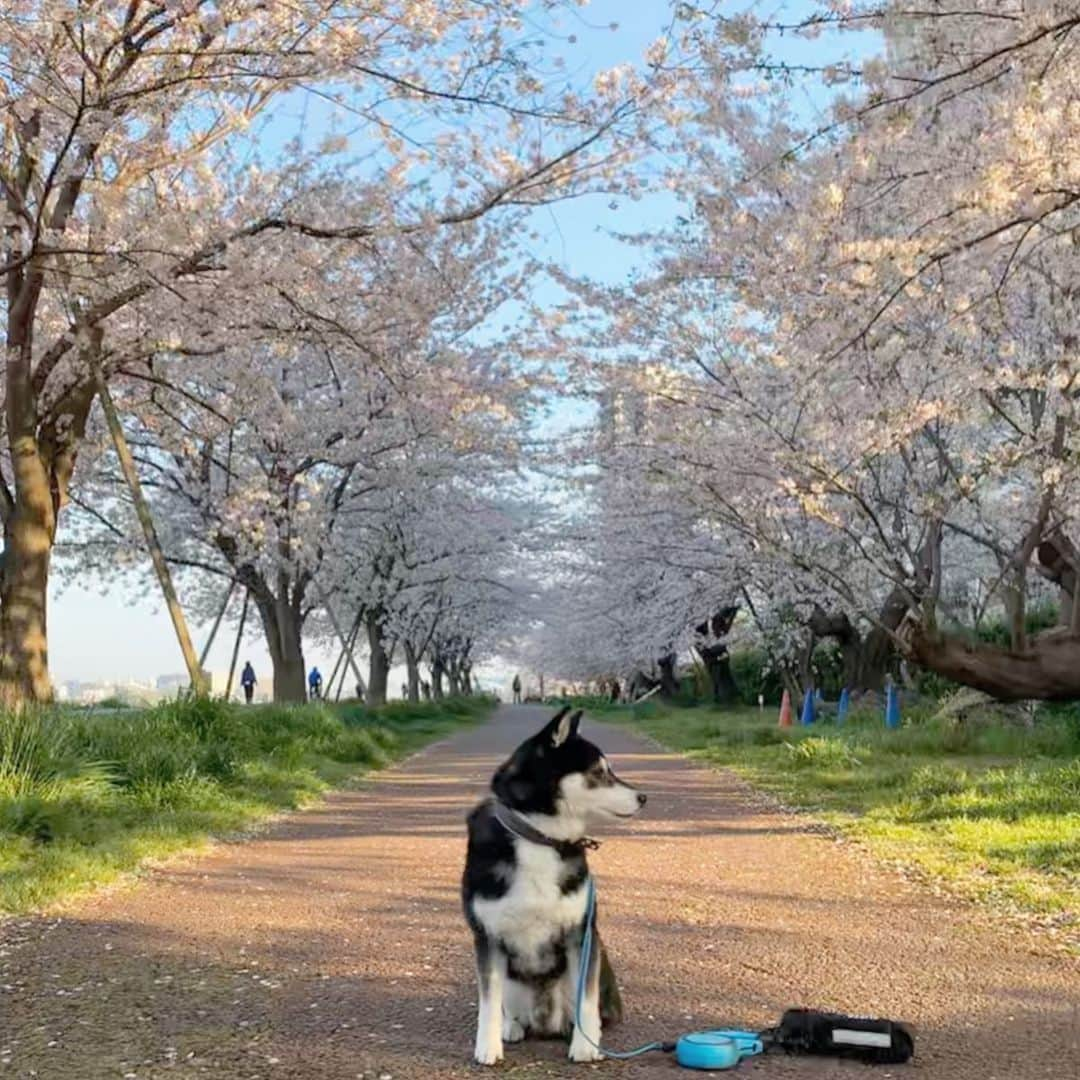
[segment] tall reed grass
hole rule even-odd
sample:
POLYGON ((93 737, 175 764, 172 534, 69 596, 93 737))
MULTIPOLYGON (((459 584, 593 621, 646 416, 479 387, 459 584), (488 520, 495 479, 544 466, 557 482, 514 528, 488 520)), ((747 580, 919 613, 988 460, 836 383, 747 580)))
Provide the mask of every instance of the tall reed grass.
POLYGON ((374 710, 356 706, 337 708, 326 705, 236 707, 219 700, 180 700, 144 710, 90 711, 43 709, 0 714, 0 911, 23 912, 116 877, 150 857, 159 857, 245 827, 275 811, 302 806, 333 785, 375 768, 489 710, 491 702, 481 699, 390 706, 374 710))

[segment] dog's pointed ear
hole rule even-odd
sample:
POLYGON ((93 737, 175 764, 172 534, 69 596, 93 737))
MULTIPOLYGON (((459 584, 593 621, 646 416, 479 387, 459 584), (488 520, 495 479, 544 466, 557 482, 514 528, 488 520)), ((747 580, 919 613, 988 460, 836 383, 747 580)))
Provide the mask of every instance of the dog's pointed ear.
POLYGON ((580 724, 583 714, 583 710, 577 710, 570 718, 570 736, 572 737, 577 735, 580 724))
POLYGON ((543 741, 556 748, 562 745, 572 733, 572 718, 568 715, 570 710, 568 706, 560 710, 545 727, 542 733, 543 741))

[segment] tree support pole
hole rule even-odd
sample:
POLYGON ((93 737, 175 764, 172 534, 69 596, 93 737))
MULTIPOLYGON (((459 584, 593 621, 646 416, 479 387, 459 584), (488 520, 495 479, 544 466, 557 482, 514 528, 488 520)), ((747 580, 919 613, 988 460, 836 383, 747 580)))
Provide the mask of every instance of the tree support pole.
MULTIPOLYGON (((354 653, 357 639, 363 622, 363 612, 358 616, 351 631, 348 652, 351 657, 354 653)), ((343 665, 341 675, 335 697, 335 703, 339 702, 342 695, 346 674, 346 670, 343 665)))
POLYGON ((177 596, 166 560, 158 538, 149 506, 142 490, 133 458, 105 380, 99 367, 95 374, 98 393, 126 482, 129 488, 174 629, 188 672, 192 688, 197 695, 204 696, 207 692, 206 682, 199 664, 185 618, 177 596))
MULTIPOLYGON (((327 695, 328 697, 339 674, 345 661, 347 647, 343 646, 340 650, 330 675, 327 681, 327 695)), ((361 613, 354 622, 353 627, 349 633, 349 641, 355 641, 356 629, 362 617, 362 608, 361 613)))
POLYGON ((334 665, 327 681, 328 696, 337 678, 345 657, 345 649, 343 646, 339 651, 334 665))
POLYGON ((237 583, 235 578, 231 581, 222 605, 216 617, 207 640, 199 657, 199 664, 200 670, 204 670, 208 655, 219 629, 235 589, 237 583))
POLYGON ((349 647, 348 639, 342 630, 325 593, 320 587, 316 586, 318 590, 323 606, 342 645, 346 652, 347 663, 351 667, 356 678, 358 686, 362 692, 366 685, 349 647))
POLYGON ((226 687, 225 696, 226 701, 230 700, 231 696, 234 677, 247 616, 250 596, 249 590, 245 589, 241 615, 237 633, 232 654, 226 687))

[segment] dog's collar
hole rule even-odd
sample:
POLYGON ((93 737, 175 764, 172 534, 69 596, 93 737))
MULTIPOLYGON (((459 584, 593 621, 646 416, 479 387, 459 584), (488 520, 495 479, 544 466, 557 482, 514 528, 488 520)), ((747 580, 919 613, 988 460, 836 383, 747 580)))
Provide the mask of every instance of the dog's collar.
POLYGON ((588 837, 584 837, 576 841, 559 840, 549 836, 533 826, 522 814, 496 799, 492 801, 493 812, 496 819, 507 831, 521 839, 555 849, 561 854, 580 854, 587 850, 597 850, 600 845, 599 841, 588 837))

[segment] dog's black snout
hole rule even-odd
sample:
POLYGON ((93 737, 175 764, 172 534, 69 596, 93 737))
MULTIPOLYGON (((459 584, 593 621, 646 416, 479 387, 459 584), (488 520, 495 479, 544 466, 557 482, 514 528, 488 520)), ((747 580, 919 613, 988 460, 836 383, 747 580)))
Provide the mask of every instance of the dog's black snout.
POLYGON ((637 799, 639 806, 644 806, 647 801, 647 796, 643 793, 637 793, 637 799))

